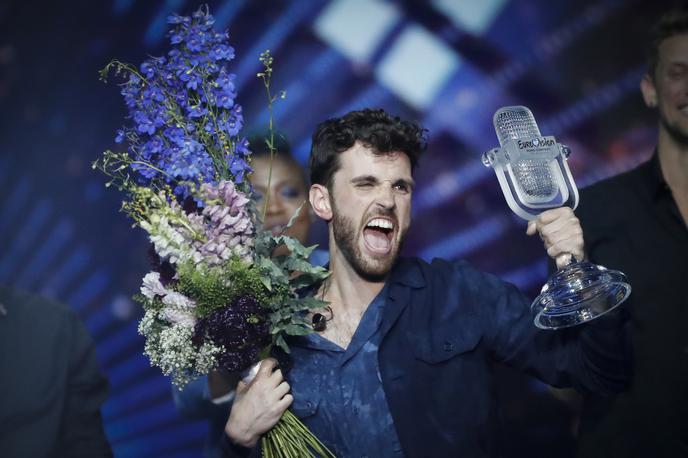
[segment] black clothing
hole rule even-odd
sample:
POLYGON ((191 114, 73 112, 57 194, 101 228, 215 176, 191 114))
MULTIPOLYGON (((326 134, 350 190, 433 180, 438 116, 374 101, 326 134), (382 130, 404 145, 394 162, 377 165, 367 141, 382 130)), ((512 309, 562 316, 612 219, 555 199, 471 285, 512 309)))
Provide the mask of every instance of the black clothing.
POLYGON ((629 172, 601 182, 581 191, 580 204, 576 212, 583 229, 588 256, 592 262, 623 271, 628 277, 632 287, 631 297, 621 307, 629 313, 634 354, 634 377, 630 390, 612 398, 586 398, 583 408, 579 446, 579 457, 675 457, 688 456, 688 405, 686 401, 688 394, 688 230, 662 174, 656 152, 652 159, 629 172))
POLYGON ((70 308, 43 298, 0 287, 0 456, 10 458, 82 457, 87 458, 112 457, 112 452, 103 430, 100 408, 107 395, 107 381, 99 372, 94 345, 87 331, 70 308))

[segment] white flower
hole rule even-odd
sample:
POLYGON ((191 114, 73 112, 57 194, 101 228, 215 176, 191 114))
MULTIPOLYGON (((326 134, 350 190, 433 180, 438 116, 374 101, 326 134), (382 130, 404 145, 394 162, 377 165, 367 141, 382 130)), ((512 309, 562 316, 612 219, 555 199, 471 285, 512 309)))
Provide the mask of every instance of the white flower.
POLYGON ((143 280, 143 284, 140 290, 142 294, 146 297, 151 300, 156 296, 165 296, 168 292, 165 288, 160 281, 160 274, 157 272, 150 272, 144 276, 143 280))
POLYGON ((193 311, 196 305, 194 301, 182 294, 177 292, 172 291, 163 297, 162 301, 165 306, 161 312, 162 316, 171 323, 189 327, 195 327, 196 321, 193 311))
POLYGON ((163 304, 176 309, 183 310, 189 310, 195 307, 195 302, 186 296, 180 293, 173 291, 169 291, 162 300, 163 304))
POLYGON ((171 308, 166 306, 161 312, 165 319, 174 324, 175 324, 192 328, 196 325, 196 319, 194 315, 187 311, 171 308))

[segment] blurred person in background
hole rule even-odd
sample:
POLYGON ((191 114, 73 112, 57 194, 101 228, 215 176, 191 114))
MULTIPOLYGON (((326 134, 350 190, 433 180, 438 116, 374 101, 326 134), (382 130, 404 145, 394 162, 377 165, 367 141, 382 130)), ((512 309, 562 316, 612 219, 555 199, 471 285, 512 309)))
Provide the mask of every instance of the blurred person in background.
POLYGON ((108 383, 99 368, 94 344, 88 332, 72 309, 54 301, 7 287, 0 286, 0 456, 7 458, 96 458, 112 456, 111 448, 104 432, 100 408, 108 395, 108 383))
POLYGON ((576 211, 583 227, 588 257, 594 263, 625 272, 632 286, 632 294, 622 309, 630 314, 631 337, 634 350, 634 376, 628 391, 610 398, 584 397, 579 428, 579 457, 688 457, 688 291, 685 286, 688 279, 688 63, 688 10, 685 6, 666 13, 654 26, 648 48, 648 69, 641 82, 641 90, 645 104, 658 113, 658 135, 656 148, 650 159, 631 171, 603 181, 581 191, 580 204, 576 211))

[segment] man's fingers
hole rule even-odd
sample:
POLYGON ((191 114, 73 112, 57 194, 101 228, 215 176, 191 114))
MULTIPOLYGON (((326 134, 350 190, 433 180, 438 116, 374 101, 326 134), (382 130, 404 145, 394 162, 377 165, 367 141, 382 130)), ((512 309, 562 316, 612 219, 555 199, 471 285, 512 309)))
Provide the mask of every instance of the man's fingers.
POLYGON ((547 254, 556 261, 557 267, 560 268, 569 264, 572 256, 579 260, 583 260, 585 257, 584 253, 580 251, 577 244, 564 244, 560 245, 554 245, 548 248, 547 249, 547 254))
POLYGON ((290 385, 285 381, 281 383, 276 387, 274 392, 277 398, 281 400, 284 396, 288 394, 290 390, 290 385))
POLYGON ((277 369, 272 372, 272 373, 270 377, 275 383, 275 387, 276 386, 283 380, 283 374, 281 370, 282 369, 277 369))
POLYGON ((293 396, 290 394, 286 394, 278 403, 277 405, 281 410, 283 413, 293 402, 293 396))
POLYGON ((258 376, 264 377, 268 377, 272 374, 274 369, 277 365, 277 360, 271 357, 261 361, 260 367, 258 372, 258 376))
POLYGON ((578 219, 570 208, 566 207, 562 207, 556 209, 548 210, 542 213, 535 219, 529 221, 526 233, 529 235, 534 235, 535 231, 540 232, 541 237, 545 237, 562 229, 571 226, 579 224, 578 219))
POLYGON ((542 239, 549 245, 559 245, 566 244, 572 246, 577 246, 579 243, 582 247, 583 241, 583 231, 577 223, 572 223, 560 228, 547 227, 542 229, 541 234, 542 239))
POLYGON ((537 220, 540 224, 545 225, 550 223, 558 219, 566 219, 567 216, 574 216, 573 210, 570 208, 565 206, 558 208, 547 210, 538 215, 537 220))
POLYGON ((577 217, 572 212, 568 212, 566 214, 547 222, 543 222, 538 219, 537 222, 537 227, 543 236, 547 236, 559 232, 563 232, 576 227, 580 228, 580 223, 577 217))
POLYGON ((555 262, 558 269, 561 269, 565 267, 571 262, 572 256, 570 253, 563 253, 555 257, 555 262))

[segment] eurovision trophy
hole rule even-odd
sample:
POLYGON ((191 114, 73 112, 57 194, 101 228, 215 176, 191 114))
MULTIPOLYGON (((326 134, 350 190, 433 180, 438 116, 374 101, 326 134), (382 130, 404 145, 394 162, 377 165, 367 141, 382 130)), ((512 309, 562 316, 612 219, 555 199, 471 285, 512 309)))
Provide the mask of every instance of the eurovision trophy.
MULTIPOLYGON (((574 209, 578 203, 578 192, 567 164, 570 148, 560 144, 551 136, 542 137, 532 112, 528 108, 522 106, 502 107, 494 114, 493 123, 501 146, 483 154, 482 160, 485 165, 494 169, 509 207, 524 220, 534 220, 541 212, 566 205, 574 209)), ((572 255, 569 264, 551 276, 531 306, 535 325, 542 329, 556 329, 577 325, 594 319, 615 308, 629 296, 631 289, 624 273, 584 261, 578 261, 572 255)))

